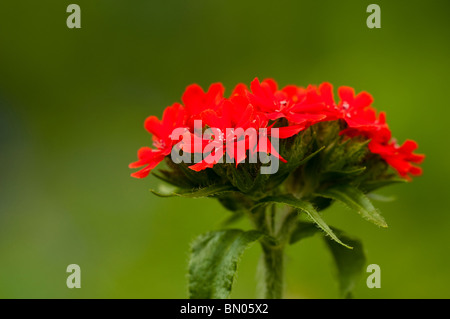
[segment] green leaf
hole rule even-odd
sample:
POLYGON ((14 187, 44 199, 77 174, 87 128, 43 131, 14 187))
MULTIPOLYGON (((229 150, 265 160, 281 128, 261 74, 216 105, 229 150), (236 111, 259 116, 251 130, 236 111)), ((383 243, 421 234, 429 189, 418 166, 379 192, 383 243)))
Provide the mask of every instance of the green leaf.
POLYGON ((366 170, 366 167, 355 167, 357 168, 353 168, 346 170, 331 170, 323 173, 322 180, 335 180, 345 178, 352 178, 361 174, 366 170))
MULTIPOLYGON (((366 260, 362 245, 360 241, 347 235, 338 229, 332 228, 335 233, 346 242, 352 246, 352 250, 347 249, 325 236, 323 237, 332 255, 337 268, 337 275, 339 283, 340 291, 343 297, 351 297, 351 292, 364 269, 366 262, 366 260)), ((303 239, 314 235, 319 232, 318 228, 312 223, 299 220, 291 236, 290 243, 291 245, 303 239)))
POLYGON ((209 232, 200 236, 195 240, 191 248, 191 255, 189 265, 189 295, 191 299, 221 299, 229 297, 236 274, 238 261, 245 250, 254 242, 262 238, 264 234, 258 231, 245 231, 233 229, 209 232))
POLYGON ((160 169, 159 171, 152 171, 151 174, 157 178, 167 183, 180 188, 187 188, 192 187, 192 184, 188 182, 185 177, 180 175, 182 174, 171 172, 167 170, 160 169))
POLYGON ((174 164, 178 170, 184 174, 184 175, 192 184, 197 185, 207 185, 209 180, 209 176, 207 172, 207 170, 198 171, 198 172, 191 169, 188 167, 193 164, 183 163, 179 163, 181 164, 174 164))
POLYGON ((316 211, 312 205, 308 202, 298 199, 291 195, 281 195, 279 196, 270 196, 263 199, 259 201, 257 205, 273 202, 274 203, 278 203, 285 204, 300 210, 304 212, 328 235, 334 240, 338 243, 350 249, 353 248, 345 244, 337 237, 331 229, 322 218, 320 214, 316 211))
POLYGON ((407 183, 408 181, 404 179, 394 177, 394 178, 385 179, 381 180, 376 180, 363 182, 360 186, 360 188, 366 192, 371 192, 377 189, 394 184, 403 183, 407 183))
POLYGON ((366 260, 362 244, 359 240, 349 237, 342 232, 336 229, 334 229, 339 236, 353 247, 353 250, 348 250, 337 244, 333 241, 326 239, 326 243, 332 254, 337 268, 337 274, 341 293, 344 298, 351 298, 351 293, 355 286, 357 281, 364 269, 366 262, 366 260))
POLYGON ((311 159, 315 157, 318 154, 325 149, 325 146, 323 146, 321 147, 309 155, 303 158, 294 158, 290 159, 287 163, 283 164, 286 168, 284 169, 287 170, 289 172, 293 171, 292 170, 297 168, 297 167, 306 163, 311 159))
POLYGON ((233 164, 227 166, 227 173, 231 178, 232 184, 242 192, 246 193, 250 191, 254 185, 255 181, 255 177, 251 175, 247 168, 249 168, 249 165, 245 166, 246 165, 238 165, 237 167, 233 164))
POLYGON ((159 197, 172 197, 177 196, 175 192, 175 191, 179 192, 183 191, 179 189, 178 188, 171 185, 164 184, 160 184, 159 186, 158 184, 158 189, 157 191, 152 189, 150 189, 150 192, 159 197))
POLYGON ((168 187, 164 185, 165 186, 160 186, 160 191, 149 190, 154 194, 160 197, 171 197, 175 196, 191 198, 197 198, 208 197, 220 194, 227 192, 235 191, 234 187, 230 185, 213 185, 201 188, 198 188, 190 190, 181 190, 168 187))
POLYGON ((383 202, 391 202, 395 200, 396 199, 395 196, 387 196, 379 194, 373 193, 369 193, 368 195, 367 193, 367 197, 372 200, 383 202))
POLYGON ((378 212, 370 201, 364 193, 356 188, 352 186, 348 185, 339 185, 328 189, 317 194, 318 195, 324 197, 333 199, 342 202, 350 208, 357 211, 362 217, 375 224, 382 227, 388 227, 384 219, 378 212))
POLYGON ((298 221, 298 222, 296 226, 291 235, 289 243, 293 244, 301 240, 312 236, 319 232, 320 232, 320 230, 315 224, 308 222, 298 221))
MULTIPOLYGON (((291 173, 300 166, 305 164, 318 155, 325 148, 324 146, 305 157, 303 157, 303 151, 292 151, 293 153, 287 159, 287 163, 282 163, 279 168, 278 172, 274 174, 260 174, 256 177, 255 182, 255 186, 258 187, 268 189, 274 188, 281 184, 289 175, 291 173)), ((295 148, 292 149, 295 150, 295 148)))

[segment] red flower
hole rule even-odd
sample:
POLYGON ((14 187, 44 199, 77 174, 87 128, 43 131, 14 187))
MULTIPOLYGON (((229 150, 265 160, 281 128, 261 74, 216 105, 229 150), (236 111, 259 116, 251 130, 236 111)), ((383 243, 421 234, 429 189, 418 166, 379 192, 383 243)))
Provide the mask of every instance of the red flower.
POLYGON ((220 128, 224 133, 227 128, 241 128, 246 129, 250 127, 256 128, 265 127, 268 122, 266 118, 262 113, 258 113, 254 105, 251 104, 248 96, 248 92, 244 84, 239 84, 233 91, 230 98, 222 100, 221 103, 213 108, 210 108, 202 112, 201 117, 203 124, 211 127, 220 128))
POLYGON ((168 155, 170 154, 173 146, 178 142, 171 139, 171 135, 174 129, 182 127, 185 125, 185 109, 181 104, 176 103, 171 106, 166 108, 163 114, 163 117, 161 121, 155 116, 151 116, 147 118, 144 125, 147 131, 153 135, 153 144, 157 149, 152 149, 148 147, 141 148, 138 152, 138 158, 139 160, 129 165, 130 168, 138 168, 144 166, 144 168, 132 174, 133 177, 142 178, 146 177, 150 172, 154 168, 168 155))
POLYGON ((290 106, 286 96, 281 92, 277 90, 277 84, 274 80, 270 79, 266 79, 260 83, 257 77, 251 83, 251 91, 248 95, 250 102, 256 107, 258 111, 265 115, 268 120, 275 120, 280 118, 285 117, 285 113, 290 106))
POLYGON ((279 128, 279 138, 287 138, 296 134, 310 126, 316 123, 324 120, 326 116, 323 111, 327 106, 321 101, 311 101, 309 91, 314 90, 316 87, 310 87, 306 90, 302 88, 291 85, 287 86, 280 91, 275 81, 271 79, 265 79, 261 84, 256 77, 251 84, 252 91, 249 95, 250 102, 262 113, 266 116, 268 120, 276 120, 281 118, 285 118, 289 121, 289 126, 279 128))
MULTIPOLYGON (((293 86, 287 86, 281 90, 288 95, 288 96, 292 104, 286 116, 289 122, 295 126, 298 130, 295 134, 302 130, 303 130, 314 124, 326 121, 337 120, 339 117, 336 112, 336 107, 332 98, 332 91, 328 92, 328 83, 325 83, 318 87, 310 85, 305 89, 293 86), (331 99, 329 99, 328 93, 331 93, 331 99)), ((295 130, 291 129, 293 134, 295 130)))
POLYGON ((208 91, 205 93, 201 87, 197 84, 193 84, 187 87, 182 97, 182 100, 185 106, 187 118, 187 123, 189 128, 193 129, 194 120, 202 119, 203 112, 215 111, 218 107, 223 102, 224 98, 223 99, 224 88, 221 83, 215 83, 210 86, 208 91))
POLYGON ((369 149, 374 153, 378 154, 403 177, 409 180, 412 178, 408 174, 417 176, 422 174, 422 169, 416 165, 410 164, 413 163, 420 164, 424 159, 426 155, 419 154, 415 154, 412 152, 418 148, 417 142, 411 140, 407 140, 402 146, 397 145, 394 140, 386 144, 378 143, 376 141, 372 141, 369 145, 369 149))
POLYGON ((377 119, 376 111, 371 106, 373 99, 371 95, 366 92, 362 92, 355 96, 354 88, 346 87, 340 87, 338 91, 340 99, 340 103, 337 107, 342 117, 346 122, 348 126, 348 129, 342 132, 350 136, 363 135, 368 138, 387 143, 391 138, 391 133, 386 123, 386 118, 385 113, 381 113, 377 119))

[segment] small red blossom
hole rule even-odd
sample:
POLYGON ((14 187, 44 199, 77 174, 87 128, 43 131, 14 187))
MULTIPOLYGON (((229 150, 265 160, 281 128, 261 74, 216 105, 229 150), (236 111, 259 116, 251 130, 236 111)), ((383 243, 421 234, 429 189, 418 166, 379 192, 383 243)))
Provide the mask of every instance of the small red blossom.
POLYGON ((316 88, 311 86, 306 89, 292 85, 289 85, 279 91, 275 81, 271 79, 265 79, 261 84, 257 78, 251 84, 251 92, 249 95, 250 102, 256 107, 258 111, 264 114, 268 120, 275 120, 283 118, 287 119, 289 125, 284 127, 279 127, 279 138, 287 138, 297 134, 301 131, 314 124, 324 120, 327 118, 326 110, 327 106, 321 101, 317 101, 311 100, 310 91, 316 88))
POLYGON ((366 92, 362 92, 355 96, 355 93, 353 89, 349 87, 340 87, 338 91, 339 92, 340 102, 338 106, 338 110, 348 126, 348 129, 343 132, 350 136, 363 135, 368 138, 387 143, 391 138, 391 133, 386 123, 386 118, 385 113, 381 113, 377 118, 376 110, 371 107, 373 100, 372 96, 366 92))
POLYGON ((224 99, 223 95, 224 91, 224 86, 220 83, 213 83, 209 88, 207 92, 204 92, 202 88, 198 84, 193 84, 187 87, 182 97, 183 102, 186 110, 186 123, 192 130, 193 126, 193 121, 201 119, 205 111, 206 112, 215 111, 223 101, 224 99))
POLYGON ((186 118, 185 109, 180 103, 176 103, 165 109, 162 120, 159 120, 156 116, 151 116, 147 118, 144 124, 145 129, 153 136, 153 146, 157 149, 152 149, 148 147, 141 148, 138 152, 138 161, 134 162, 129 165, 130 168, 138 168, 144 166, 144 168, 132 174, 133 177, 142 178, 146 177, 165 157, 171 153, 173 145, 177 143, 177 140, 172 140, 171 135, 174 129, 184 127, 186 118))
POLYGON ((415 154, 412 152, 418 148, 417 142, 411 140, 407 140, 400 146, 394 141, 387 143, 378 143, 375 141, 369 142, 369 149, 374 153, 378 154, 403 177, 409 180, 411 179, 410 175, 417 176, 422 175, 422 169, 416 165, 411 163, 420 164, 424 160, 425 156, 422 154, 415 154))

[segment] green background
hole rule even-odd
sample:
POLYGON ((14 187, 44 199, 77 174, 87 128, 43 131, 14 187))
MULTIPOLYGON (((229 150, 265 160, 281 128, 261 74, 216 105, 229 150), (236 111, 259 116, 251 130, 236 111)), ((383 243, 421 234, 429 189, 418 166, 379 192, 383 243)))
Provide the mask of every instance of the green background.
MULTIPOLYGON (((397 197, 393 203, 376 203, 390 225, 389 229, 380 229, 337 204, 325 214, 326 222, 364 240, 368 264, 375 263, 381 266, 381 289, 368 289, 363 275, 356 288, 354 296, 362 298, 450 298, 449 212, 448 205, 450 173, 448 142, 450 47, 450 3, 446 1, 362 1, 251 1, 233 0, 137 1, 76 0, 81 8, 81 29, 67 29, 66 22, 68 1, 41 1, 2 0, 0 7, 0 298, 187 298, 186 275, 189 245, 197 235, 217 227, 228 214, 214 199, 164 199, 153 196, 148 190, 158 184, 155 178, 132 179, 127 164, 135 160, 138 147, 151 144, 150 136, 143 128, 143 119, 152 114, 160 116, 164 107, 180 100, 184 88, 193 82, 206 87, 215 82, 223 82, 229 91, 239 82, 249 83, 255 77, 273 77, 282 86, 293 83, 304 86, 328 81, 337 86, 346 85, 373 93, 376 108, 387 112, 389 125, 400 142, 409 137, 419 142, 419 152, 427 154, 423 176, 406 185, 391 186, 380 193, 397 197), (366 27, 367 5, 375 2, 381 6, 381 30, 366 27), (81 266, 81 289, 68 289, 66 267, 73 262, 81 266)), ((287 249, 286 298, 336 298, 339 294, 331 257, 318 236, 287 249)), ((255 244, 243 256, 232 298, 252 298, 257 296, 255 270, 261 249, 255 244)), ((249 228, 247 223, 241 222, 238 227, 249 228)))

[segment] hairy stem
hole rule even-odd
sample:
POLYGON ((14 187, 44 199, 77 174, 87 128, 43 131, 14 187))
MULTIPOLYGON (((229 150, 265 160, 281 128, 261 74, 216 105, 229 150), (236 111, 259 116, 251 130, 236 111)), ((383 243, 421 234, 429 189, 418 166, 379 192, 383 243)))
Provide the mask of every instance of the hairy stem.
POLYGON ((278 210, 275 205, 268 205, 260 208, 253 212, 252 219, 257 229, 275 238, 276 243, 265 241, 261 242, 263 253, 261 263, 262 269, 262 276, 261 280, 262 292, 261 297, 267 299, 279 299, 283 298, 284 280, 284 248, 288 243, 294 226, 297 220, 298 212, 284 207, 278 210))
POLYGON ((284 273, 283 269, 284 265, 284 249, 279 246, 272 246, 262 243, 263 255, 263 267, 264 289, 264 293, 263 297, 266 299, 280 299, 283 297, 284 279, 284 273))

